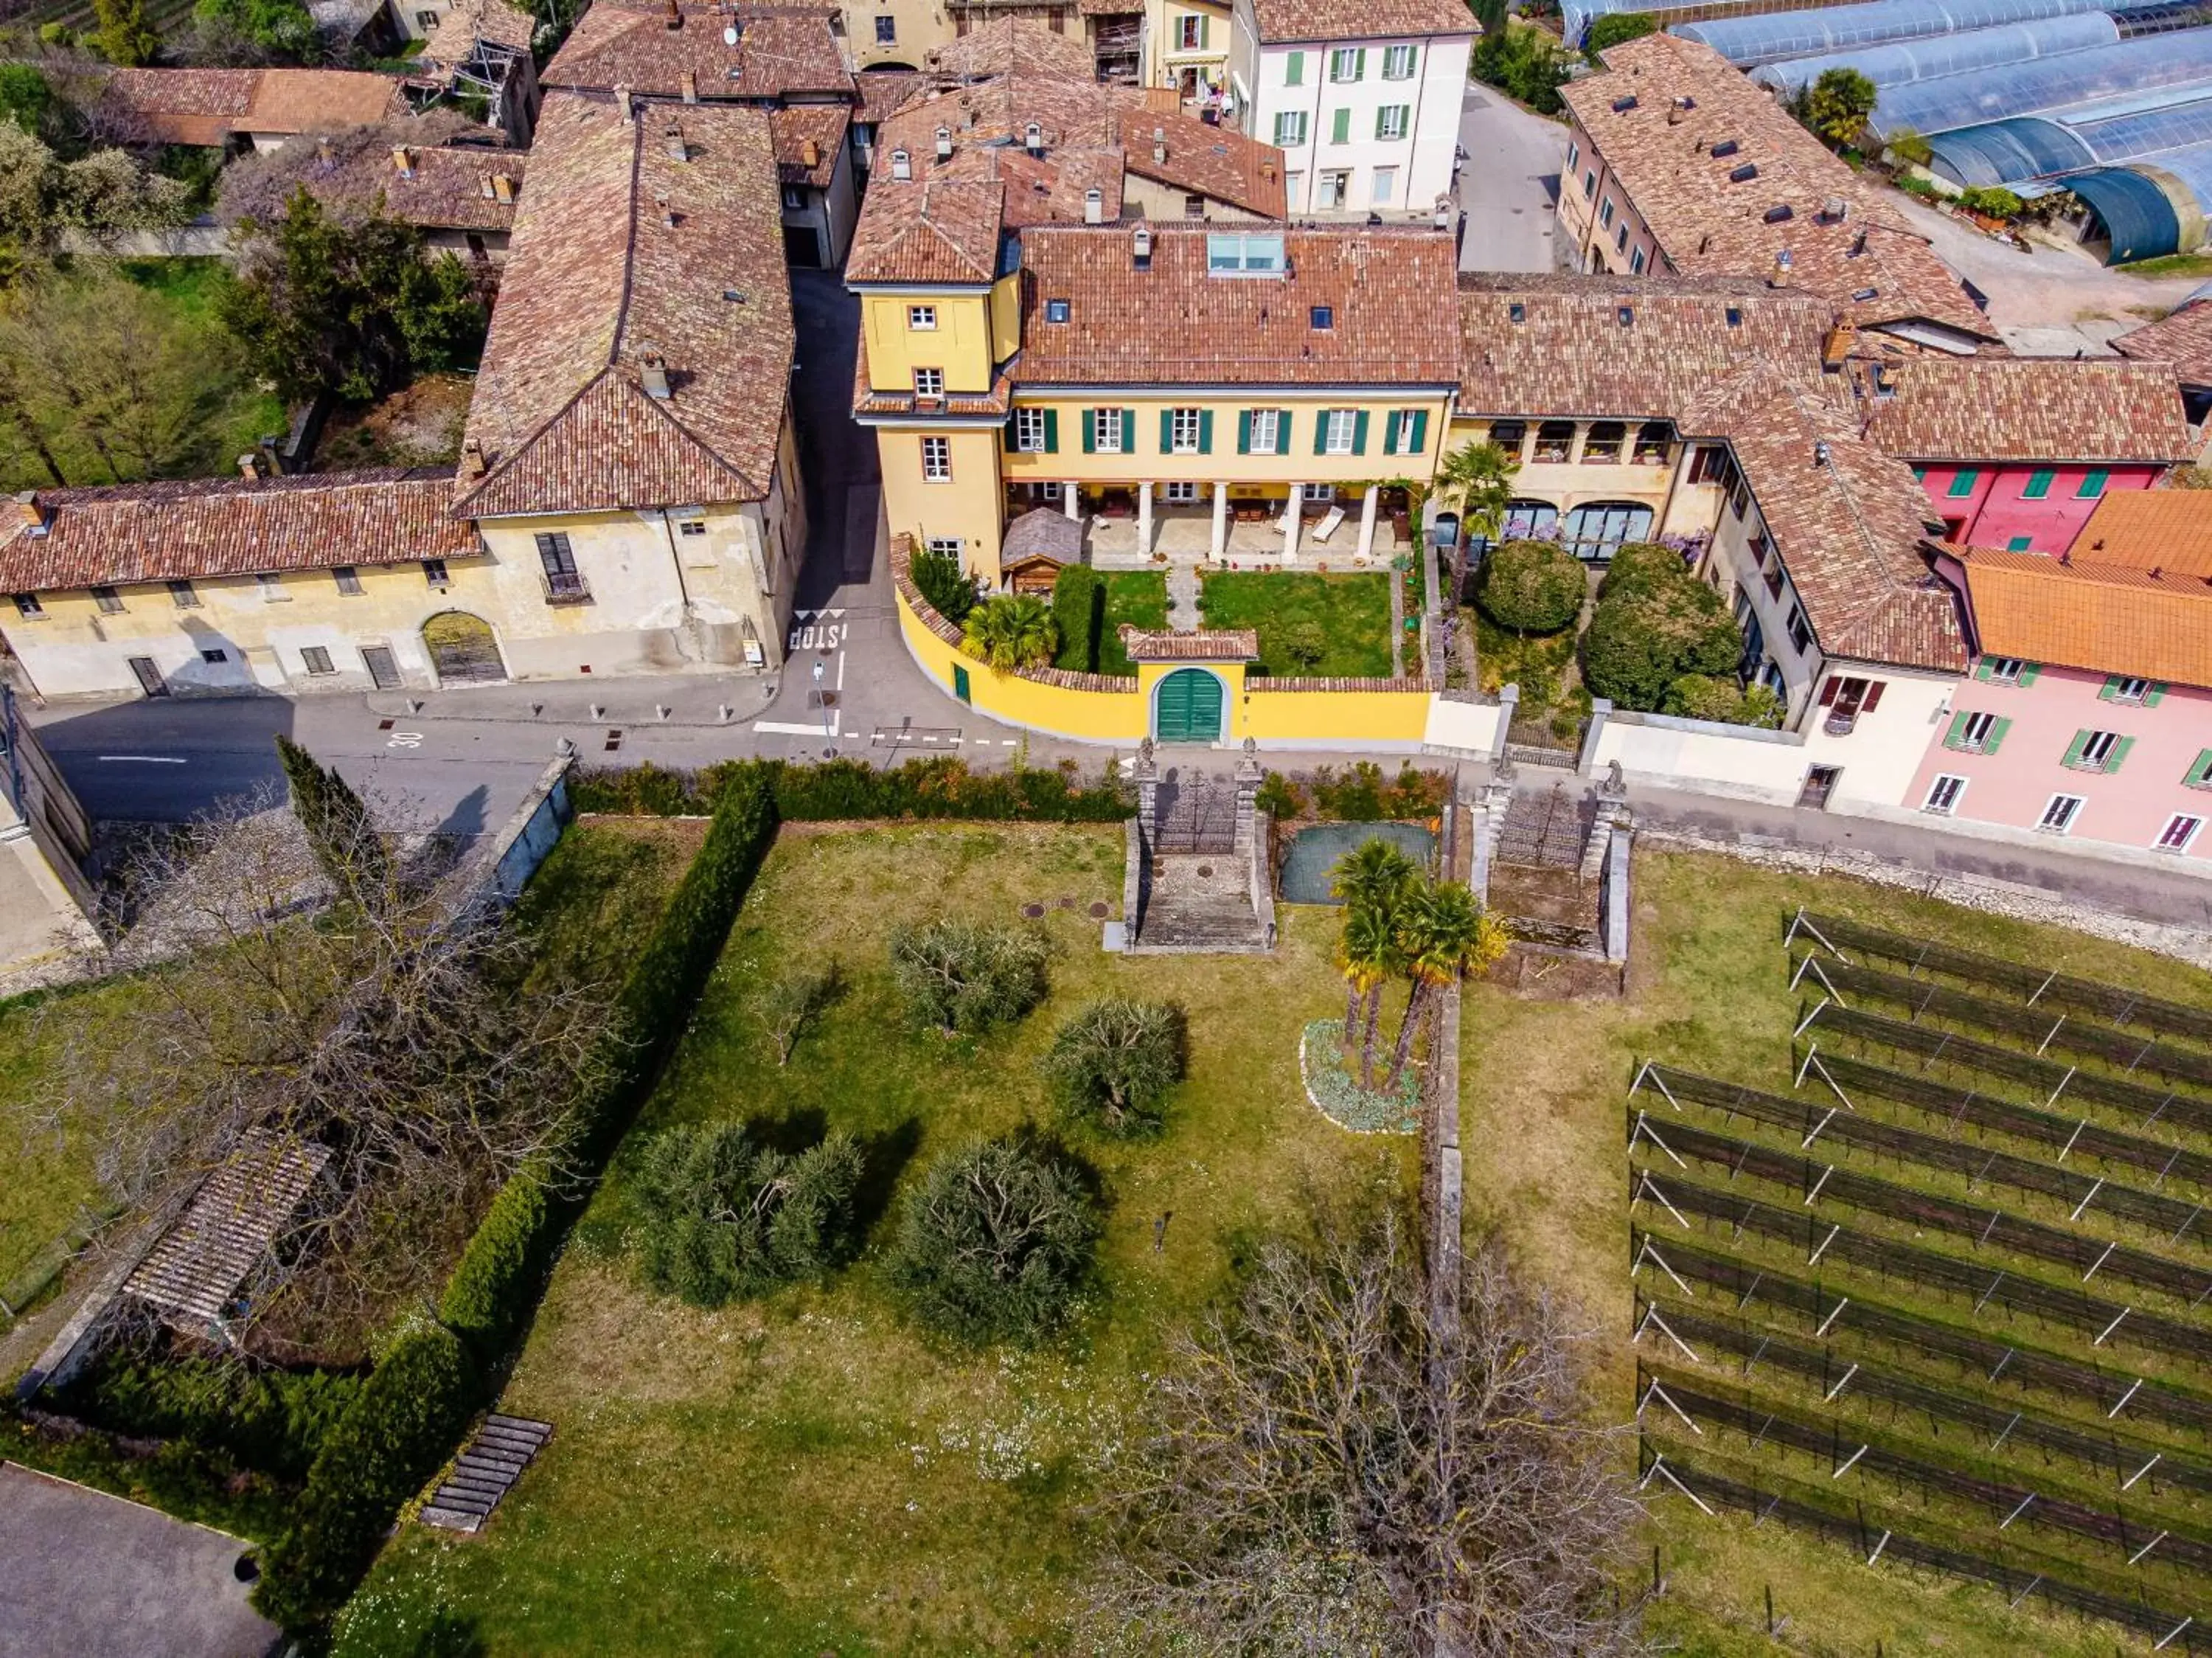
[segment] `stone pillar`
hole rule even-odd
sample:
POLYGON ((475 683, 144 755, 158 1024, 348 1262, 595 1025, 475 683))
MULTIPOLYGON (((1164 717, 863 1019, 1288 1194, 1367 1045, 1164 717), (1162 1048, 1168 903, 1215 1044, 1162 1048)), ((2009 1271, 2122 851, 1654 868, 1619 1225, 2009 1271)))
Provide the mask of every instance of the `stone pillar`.
POLYGON ((1153 484, 1146 480, 1137 485, 1137 543, 1139 554, 1149 557, 1152 550, 1153 533, 1153 484))
POLYGON ((1501 687, 1498 694, 1499 708, 1499 719, 1494 740, 1492 759, 1494 766, 1505 761, 1509 733, 1520 695, 1517 684, 1509 684, 1501 687))
POLYGON ((1135 784, 1138 799, 1138 819, 1147 844, 1152 840, 1155 828, 1158 776, 1158 769, 1152 738, 1147 736, 1140 741, 1131 775, 1135 784))
POLYGON ((1577 756, 1576 769, 1579 775, 1589 776, 1593 769, 1599 741, 1613 707, 1608 698, 1598 698, 1594 700, 1577 756))
POLYGON ((1081 516, 1079 486, 1073 480, 1064 483, 1064 509, 1068 519, 1079 521, 1081 516))
POLYGON ((1248 853, 1252 848, 1256 791, 1263 777, 1263 769, 1256 756, 1256 742, 1249 737, 1243 741, 1241 756, 1234 769, 1236 799, 1234 845, 1237 853, 1248 853))
POLYGON ((1211 559, 1217 564, 1224 560, 1227 547, 1229 486, 1225 482, 1215 482, 1213 489, 1211 559))
POLYGON ((1364 491, 1356 557, 1363 561, 1371 558, 1379 500, 1379 486, 1370 485, 1364 491))
POLYGON ((1304 503, 1302 485, 1293 483, 1290 487, 1290 494, 1286 505, 1283 521, 1285 539, 1284 558, 1285 564, 1294 564, 1297 556, 1304 503))

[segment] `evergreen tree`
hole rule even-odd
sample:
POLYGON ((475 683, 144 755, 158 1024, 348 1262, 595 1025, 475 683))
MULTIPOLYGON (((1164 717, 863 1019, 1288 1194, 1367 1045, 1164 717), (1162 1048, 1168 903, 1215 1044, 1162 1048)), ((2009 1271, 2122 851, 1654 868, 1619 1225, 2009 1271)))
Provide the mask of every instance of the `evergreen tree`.
POLYGON ((306 832, 317 864, 343 893, 357 898, 380 887, 386 872, 384 849, 362 799, 334 769, 323 766, 303 747, 281 734, 275 740, 289 787, 291 804, 306 832))
POLYGON ((143 0, 94 0, 94 11, 98 26, 93 36, 101 53, 118 66, 139 66, 149 63, 160 50, 161 40, 147 19, 143 0))

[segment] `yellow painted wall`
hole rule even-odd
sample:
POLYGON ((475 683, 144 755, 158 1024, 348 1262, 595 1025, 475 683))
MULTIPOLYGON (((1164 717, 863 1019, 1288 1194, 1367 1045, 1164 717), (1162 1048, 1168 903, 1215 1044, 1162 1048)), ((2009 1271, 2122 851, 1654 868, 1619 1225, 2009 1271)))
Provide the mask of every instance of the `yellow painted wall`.
POLYGON ((1424 738, 1431 697, 1427 692, 1298 692, 1260 690, 1255 682, 1237 701, 1232 734, 1238 741, 1247 735, 1263 744, 1367 742, 1419 744, 1424 738))
POLYGON ((1011 358, 1020 347, 1020 277, 1018 271, 999 281, 990 291, 989 321, 994 367, 1011 358))
POLYGON ((1073 690, 1002 673, 960 653, 925 626, 901 594, 898 604, 902 628, 911 651, 927 673, 950 693, 955 688, 955 667, 967 669, 970 703, 978 711, 1006 722, 1074 738, 1133 743, 1146 735, 1148 701, 1139 692, 1108 692, 1073 690))
POLYGON ((886 519, 890 533, 910 533, 920 546, 936 538, 960 537, 968 567, 995 585, 999 582, 1003 491, 999 474, 1001 429, 952 428, 915 426, 877 428, 886 519), (924 436, 944 436, 951 446, 952 481, 946 484, 923 481, 921 443, 924 436))
POLYGON ((1008 453, 1002 462, 1008 481, 1045 482, 1070 480, 1126 485, 1133 481, 1328 482, 1382 481, 1403 477, 1425 484, 1431 480, 1445 439, 1448 419, 1445 397, 1373 399, 1270 392, 1249 397, 1192 399, 1170 395, 1071 396, 1018 394, 1017 405, 1056 411, 1058 449, 1054 453, 1008 453), (1238 454, 1238 414, 1251 408, 1289 409, 1293 416, 1287 454, 1238 454), (1315 454, 1316 424, 1325 409, 1364 407, 1370 414, 1364 454, 1315 454), (1162 411, 1178 405, 1212 411, 1212 451, 1203 454, 1161 454, 1162 411), (1120 454, 1083 453, 1082 412, 1099 405, 1134 411, 1132 449, 1120 454), (1429 415, 1422 453, 1396 455, 1383 452, 1389 413, 1406 409, 1425 409, 1429 415))
POLYGON ((918 295, 865 294, 862 308, 870 385, 880 390, 909 392, 914 389, 913 371, 916 366, 942 369, 948 392, 985 393, 991 388, 995 363, 989 296, 984 290, 918 295), (917 305, 934 307, 937 326, 933 329, 914 329, 910 325, 910 309, 917 305))
POLYGON ((878 64, 896 64, 917 70, 925 67, 927 52, 954 40, 957 32, 942 7, 929 0, 844 0, 838 9, 845 26, 846 39, 856 69, 866 69, 878 64), (874 20, 884 15, 894 19, 894 39, 888 43, 878 40, 874 20))

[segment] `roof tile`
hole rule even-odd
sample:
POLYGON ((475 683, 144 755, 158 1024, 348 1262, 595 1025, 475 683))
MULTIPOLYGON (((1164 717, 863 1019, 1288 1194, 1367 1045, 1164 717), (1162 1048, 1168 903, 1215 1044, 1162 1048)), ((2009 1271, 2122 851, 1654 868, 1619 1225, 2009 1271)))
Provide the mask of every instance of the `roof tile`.
POLYGON ((1890 367, 1887 376, 1894 391, 1871 399, 1868 436, 1888 454, 1914 461, 2180 461, 2197 453, 2173 370, 2167 365, 2109 358, 1951 357, 1923 354, 1890 367))
POLYGON ((1364 40, 1391 38, 1475 34, 1478 31, 1471 13, 1462 0, 1253 0, 1259 39, 1263 44, 1364 40))
POLYGON ((2122 355, 2133 359, 2166 362, 2173 365, 2182 383, 2194 387, 2212 387, 2212 301, 2194 296, 2166 317, 2114 338, 2111 344, 2122 355))
POLYGON ((1984 654, 2106 673, 2119 673, 2191 686, 2212 687, 2212 584, 2204 576, 2136 570, 2024 553, 1974 548, 1954 550, 1963 570, 1980 649, 1984 654))
POLYGON ((929 283, 988 284, 997 275, 1000 240, 1006 216, 1006 186, 995 181, 945 180, 898 181, 880 174, 871 180, 848 255, 845 278, 851 283, 929 283))
POLYGON ((625 86, 636 94, 684 97, 687 73, 699 98, 764 101, 793 94, 850 94, 854 87, 831 29, 832 9, 795 6, 682 4, 674 10, 679 27, 670 28, 667 7, 626 5, 622 0, 593 0, 540 76, 544 87, 609 91, 625 86), (735 46, 725 43, 725 34, 734 28, 740 36, 735 46))

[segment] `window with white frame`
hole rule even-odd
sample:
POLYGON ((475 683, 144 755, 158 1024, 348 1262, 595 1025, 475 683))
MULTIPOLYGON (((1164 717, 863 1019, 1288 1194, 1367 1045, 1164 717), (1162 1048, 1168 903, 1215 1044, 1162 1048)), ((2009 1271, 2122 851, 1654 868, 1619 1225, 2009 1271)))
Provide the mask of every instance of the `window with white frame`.
POLYGON ((1316 207, 1318 210, 1340 210, 1347 205, 1352 173, 1350 169, 1330 169, 1322 171, 1317 177, 1316 207))
POLYGON ((1201 411, 1196 408, 1176 408, 1172 411, 1170 430, 1170 453, 1195 454, 1200 452, 1201 432, 1201 411))
POLYGON ((2101 771, 2114 768, 2113 762, 2123 741, 2122 734, 2112 731, 2089 730, 2079 734, 2064 763, 2075 768, 2101 771))
POLYGON ((896 27, 895 16, 886 15, 878 15, 874 19, 874 24, 876 42, 880 45, 895 45, 896 41, 896 27))
POLYGON ((1185 52, 1195 52, 1205 47, 1205 18, 1196 15, 1183 15, 1177 20, 1177 50, 1185 52))
POLYGON ((281 575, 271 572, 265 572, 256 575, 261 599, 266 602, 288 602, 291 595, 284 590, 281 575))
POLYGON ((1365 53, 1364 48, 1343 47, 1332 50, 1329 55, 1329 78, 1334 83, 1356 82, 1363 77, 1365 53))
POLYGON ((2062 834, 2069 832, 2084 802, 2084 797, 2061 793, 2051 795, 2037 825, 2040 830, 2062 834))
POLYGON ((1394 166, 1379 166, 1373 168, 1371 179, 1370 206, 1385 207, 1395 204, 1397 193, 1398 168, 1394 166))
POLYGON ((952 478, 949 439, 942 436, 925 436, 921 441, 921 453, 923 478, 926 482, 951 482, 952 478))
POLYGON ((1336 497, 1336 485, 1327 483, 1307 483, 1297 487, 1305 503, 1311 505, 1333 505, 1336 497))
POLYGON ((1997 717, 1993 712, 1978 711, 1967 715, 1957 735, 1955 746, 1963 751, 1980 752, 1986 747, 1996 725, 1997 717))
POLYGON ((1572 174, 1579 162, 1579 149, 1578 143, 1571 143, 1567 154, 1564 171, 1569 174, 1572 174))
POLYGON ((1410 43, 1389 46, 1384 49, 1382 67, 1382 79, 1394 81, 1412 79, 1416 71, 1418 48, 1410 43))
POLYGON ((913 371, 915 393, 917 396, 926 398, 940 398, 944 391, 944 374, 940 368, 915 367, 913 371))
POLYGON ((1966 786, 1967 778, 1956 774, 1939 774, 1933 781, 1923 805, 1923 810, 1935 814, 1948 815, 1953 813, 1966 786))
POLYGON ((1282 411, 1275 409, 1262 409, 1252 411, 1250 418, 1250 452, 1256 454, 1277 454, 1282 453, 1280 421, 1282 411))
POLYGON ((1016 449, 1022 453, 1042 453, 1045 451, 1046 439, 1045 410, 1024 407, 1015 411, 1016 449))
POLYGON ((2203 820, 2198 816, 2185 814, 2176 814, 2171 817, 2154 845, 2154 850, 2181 852, 2188 850, 2202 826, 2203 820))
POLYGON ((2120 677, 2111 689, 2110 699, 2118 703, 2142 703, 2149 692, 2150 683, 2147 679, 2133 677, 2120 677))
POLYGON ((1992 683, 2005 685, 2018 685, 2026 663, 2021 659, 2013 658, 1993 659, 1990 663, 1987 678, 1992 683))
POLYGON ((964 549, 964 539, 958 537, 930 537, 926 541, 927 549, 931 554, 957 560, 962 559, 964 549))
POLYGON ((1290 149, 1305 145, 1308 131, 1308 115, 1304 111, 1284 111, 1275 115, 1273 142, 1277 148, 1290 149))
POLYGON ((1198 499, 1198 485, 1192 481, 1169 481, 1164 486, 1164 498, 1168 504, 1179 505, 1194 504, 1198 499))
POLYGON ((933 331, 938 325, 936 306, 928 304, 916 304, 908 307, 908 325, 911 331, 933 331))
POLYGON ((1324 453, 1334 455, 1348 455, 1353 453, 1357 421, 1356 411, 1348 409, 1332 409, 1324 411, 1324 453))
POLYGON ((302 664, 309 675, 319 676, 332 674, 336 670, 328 648, 310 646, 301 649, 302 664))
POLYGON ((1124 411, 1118 408, 1100 408, 1091 411, 1094 452, 1109 454, 1123 453, 1126 448, 1122 416, 1124 411))
POLYGON ((1381 106, 1376 111, 1376 136, 1377 140, 1389 141, 1401 140, 1406 137, 1410 126, 1410 106, 1402 104, 1381 106))

